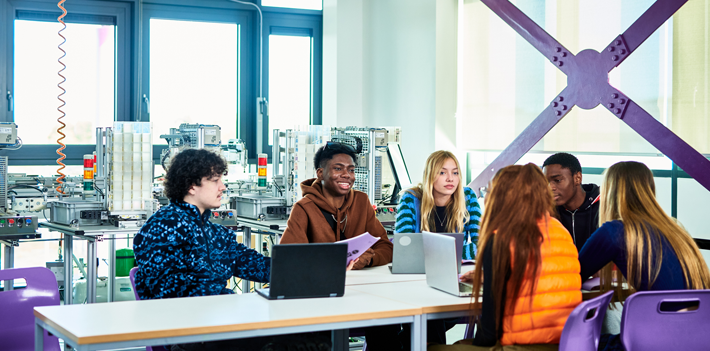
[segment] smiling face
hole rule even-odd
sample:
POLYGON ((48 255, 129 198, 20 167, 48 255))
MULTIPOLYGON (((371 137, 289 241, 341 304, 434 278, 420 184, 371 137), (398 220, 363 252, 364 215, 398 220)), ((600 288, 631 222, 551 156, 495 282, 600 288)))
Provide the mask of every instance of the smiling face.
POLYGON ((564 168, 558 164, 551 164, 544 167, 543 171, 551 187, 556 205, 561 206, 569 204, 573 199, 582 181, 582 172, 572 175, 569 168, 564 168))
POLYGON ((449 157, 444 163, 436 179, 433 184, 433 192, 434 198, 445 196, 451 196, 458 188, 460 181, 459 171, 454 160, 449 157))
POLYGON ((348 154, 335 154, 332 159, 328 160, 324 168, 317 169, 317 175, 319 179, 323 180, 323 188, 331 197, 342 197, 346 196, 352 187, 355 181, 355 166, 354 161, 348 154))
POLYGON ((203 177, 200 185, 193 185, 189 190, 187 195, 184 200, 186 202, 195 205, 200 210, 200 214, 205 212, 203 211, 221 207, 221 202, 222 194, 226 187, 223 182, 221 176, 213 176, 211 177, 203 177))

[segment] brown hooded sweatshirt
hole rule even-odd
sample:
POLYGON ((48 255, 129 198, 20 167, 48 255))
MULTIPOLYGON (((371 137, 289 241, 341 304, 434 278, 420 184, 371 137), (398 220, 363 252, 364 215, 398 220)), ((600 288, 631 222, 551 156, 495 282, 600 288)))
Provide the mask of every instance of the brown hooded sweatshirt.
POLYGON ((348 193, 340 209, 334 208, 324 197, 321 182, 316 179, 307 179, 300 184, 304 197, 294 204, 280 243, 284 244, 293 243, 330 243, 338 241, 337 237, 329 223, 325 218, 322 209, 336 216, 336 232, 340 233, 344 229, 344 239, 352 238, 368 231, 372 236, 381 238, 372 247, 374 254, 371 266, 385 265, 391 262, 393 246, 389 240, 384 228, 377 218, 368 198, 365 193, 352 189, 348 193))

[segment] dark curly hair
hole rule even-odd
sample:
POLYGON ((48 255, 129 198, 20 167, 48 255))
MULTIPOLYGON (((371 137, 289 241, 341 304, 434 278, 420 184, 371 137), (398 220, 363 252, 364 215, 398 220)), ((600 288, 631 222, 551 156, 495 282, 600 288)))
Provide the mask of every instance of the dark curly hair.
POLYGON ((205 177, 209 178, 225 174, 227 167, 225 160, 219 155, 213 152, 202 149, 187 149, 180 152, 172 158, 171 163, 164 180, 165 194, 170 200, 177 201, 183 201, 189 190, 193 185, 200 186, 201 180, 205 177))
POLYGON ((314 160, 314 169, 325 168, 327 161, 332 159, 335 155, 342 154, 346 154, 352 158, 356 166, 357 164, 356 152, 353 147, 349 145, 336 142, 327 142, 324 146, 318 149, 315 155, 314 160))
POLYGON ((552 155, 545 160, 543 164, 543 168, 549 165, 557 164, 564 168, 569 169, 572 175, 574 175, 579 172, 583 172, 579 161, 574 155, 567 153, 557 153, 552 155))

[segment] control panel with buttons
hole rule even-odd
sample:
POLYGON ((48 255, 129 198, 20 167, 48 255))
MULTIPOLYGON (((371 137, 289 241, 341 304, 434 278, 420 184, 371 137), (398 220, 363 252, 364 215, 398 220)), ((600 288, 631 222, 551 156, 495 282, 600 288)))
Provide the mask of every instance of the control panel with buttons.
POLYGON ((0 216, 0 239, 8 239, 8 237, 19 238, 35 238, 40 236, 37 232, 38 226, 37 216, 0 216))
POLYGON ((394 224, 396 219, 396 205, 381 205, 376 207, 375 211, 376 213, 376 218, 385 226, 394 224))
POLYGON ((228 209, 229 210, 220 209, 211 210, 210 220, 212 223, 219 224, 225 226, 237 226, 237 219, 236 210, 228 209))

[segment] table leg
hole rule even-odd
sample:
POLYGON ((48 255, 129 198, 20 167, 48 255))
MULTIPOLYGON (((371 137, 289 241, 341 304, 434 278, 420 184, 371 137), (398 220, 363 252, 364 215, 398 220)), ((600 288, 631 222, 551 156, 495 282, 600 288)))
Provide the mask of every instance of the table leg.
MULTIPOLYGON (((4 242, 4 264, 3 268, 5 269, 14 268, 14 246, 12 241, 4 242)), ((4 291, 9 291, 14 289, 14 280, 7 280, 3 282, 4 286, 4 291)))
POLYGON ((338 330, 331 330, 331 339, 333 347, 332 350, 335 351, 344 351, 349 350, 349 339, 348 341, 349 333, 349 329, 342 329, 338 330))
POLYGON ((73 300, 73 294, 72 296, 73 288, 73 238, 71 235, 63 234, 64 254, 64 275, 65 273, 64 282, 64 304, 68 305, 72 304, 73 300))
POLYGON ((97 274, 96 259, 97 255, 96 242, 93 238, 87 238, 87 294, 87 304, 96 303, 96 290, 97 274))
POLYGON ((43 346, 44 337, 43 339, 44 334, 44 330, 43 329, 39 324, 35 323, 35 335, 34 333, 35 339, 34 338, 35 344, 35 351, 43 351, 44 349, 44 344, 43 346))
POLYGON ((108 291, 107 292, 108 302, 113 302, 115 298, 115 293, 114 288, 116 277, 116 253, 115 246, 116 248, 115 240, 115 236, 111 236, 108 241, 109 245, 109 264, 108 271, 109 269, 107 287, 108 291))
MULTIPOLYGON (((260 230, 257 235, 257 242, 255 243, 255 247, 256 251, 263 254, 263 236, 260 230)), ((254 288, 256 289, 260 289, 263 287, 263 283, 258 282, 254 282, 254 288)))
POLYGON ((418 350, 422 350, 426 348, 427 324, 426 313, 421 315, 415 315, 411 330, 412 330, 411 337, 411 350, 414 351, 418 350))
MULTIPOLYGON (((243 226, 243 243, 247 248, 251 248, 251 228, 247 226, 243 226)), ((245 294, 250 292, 250 282, 247 280, 242 278, 242 293, 245 294)))

